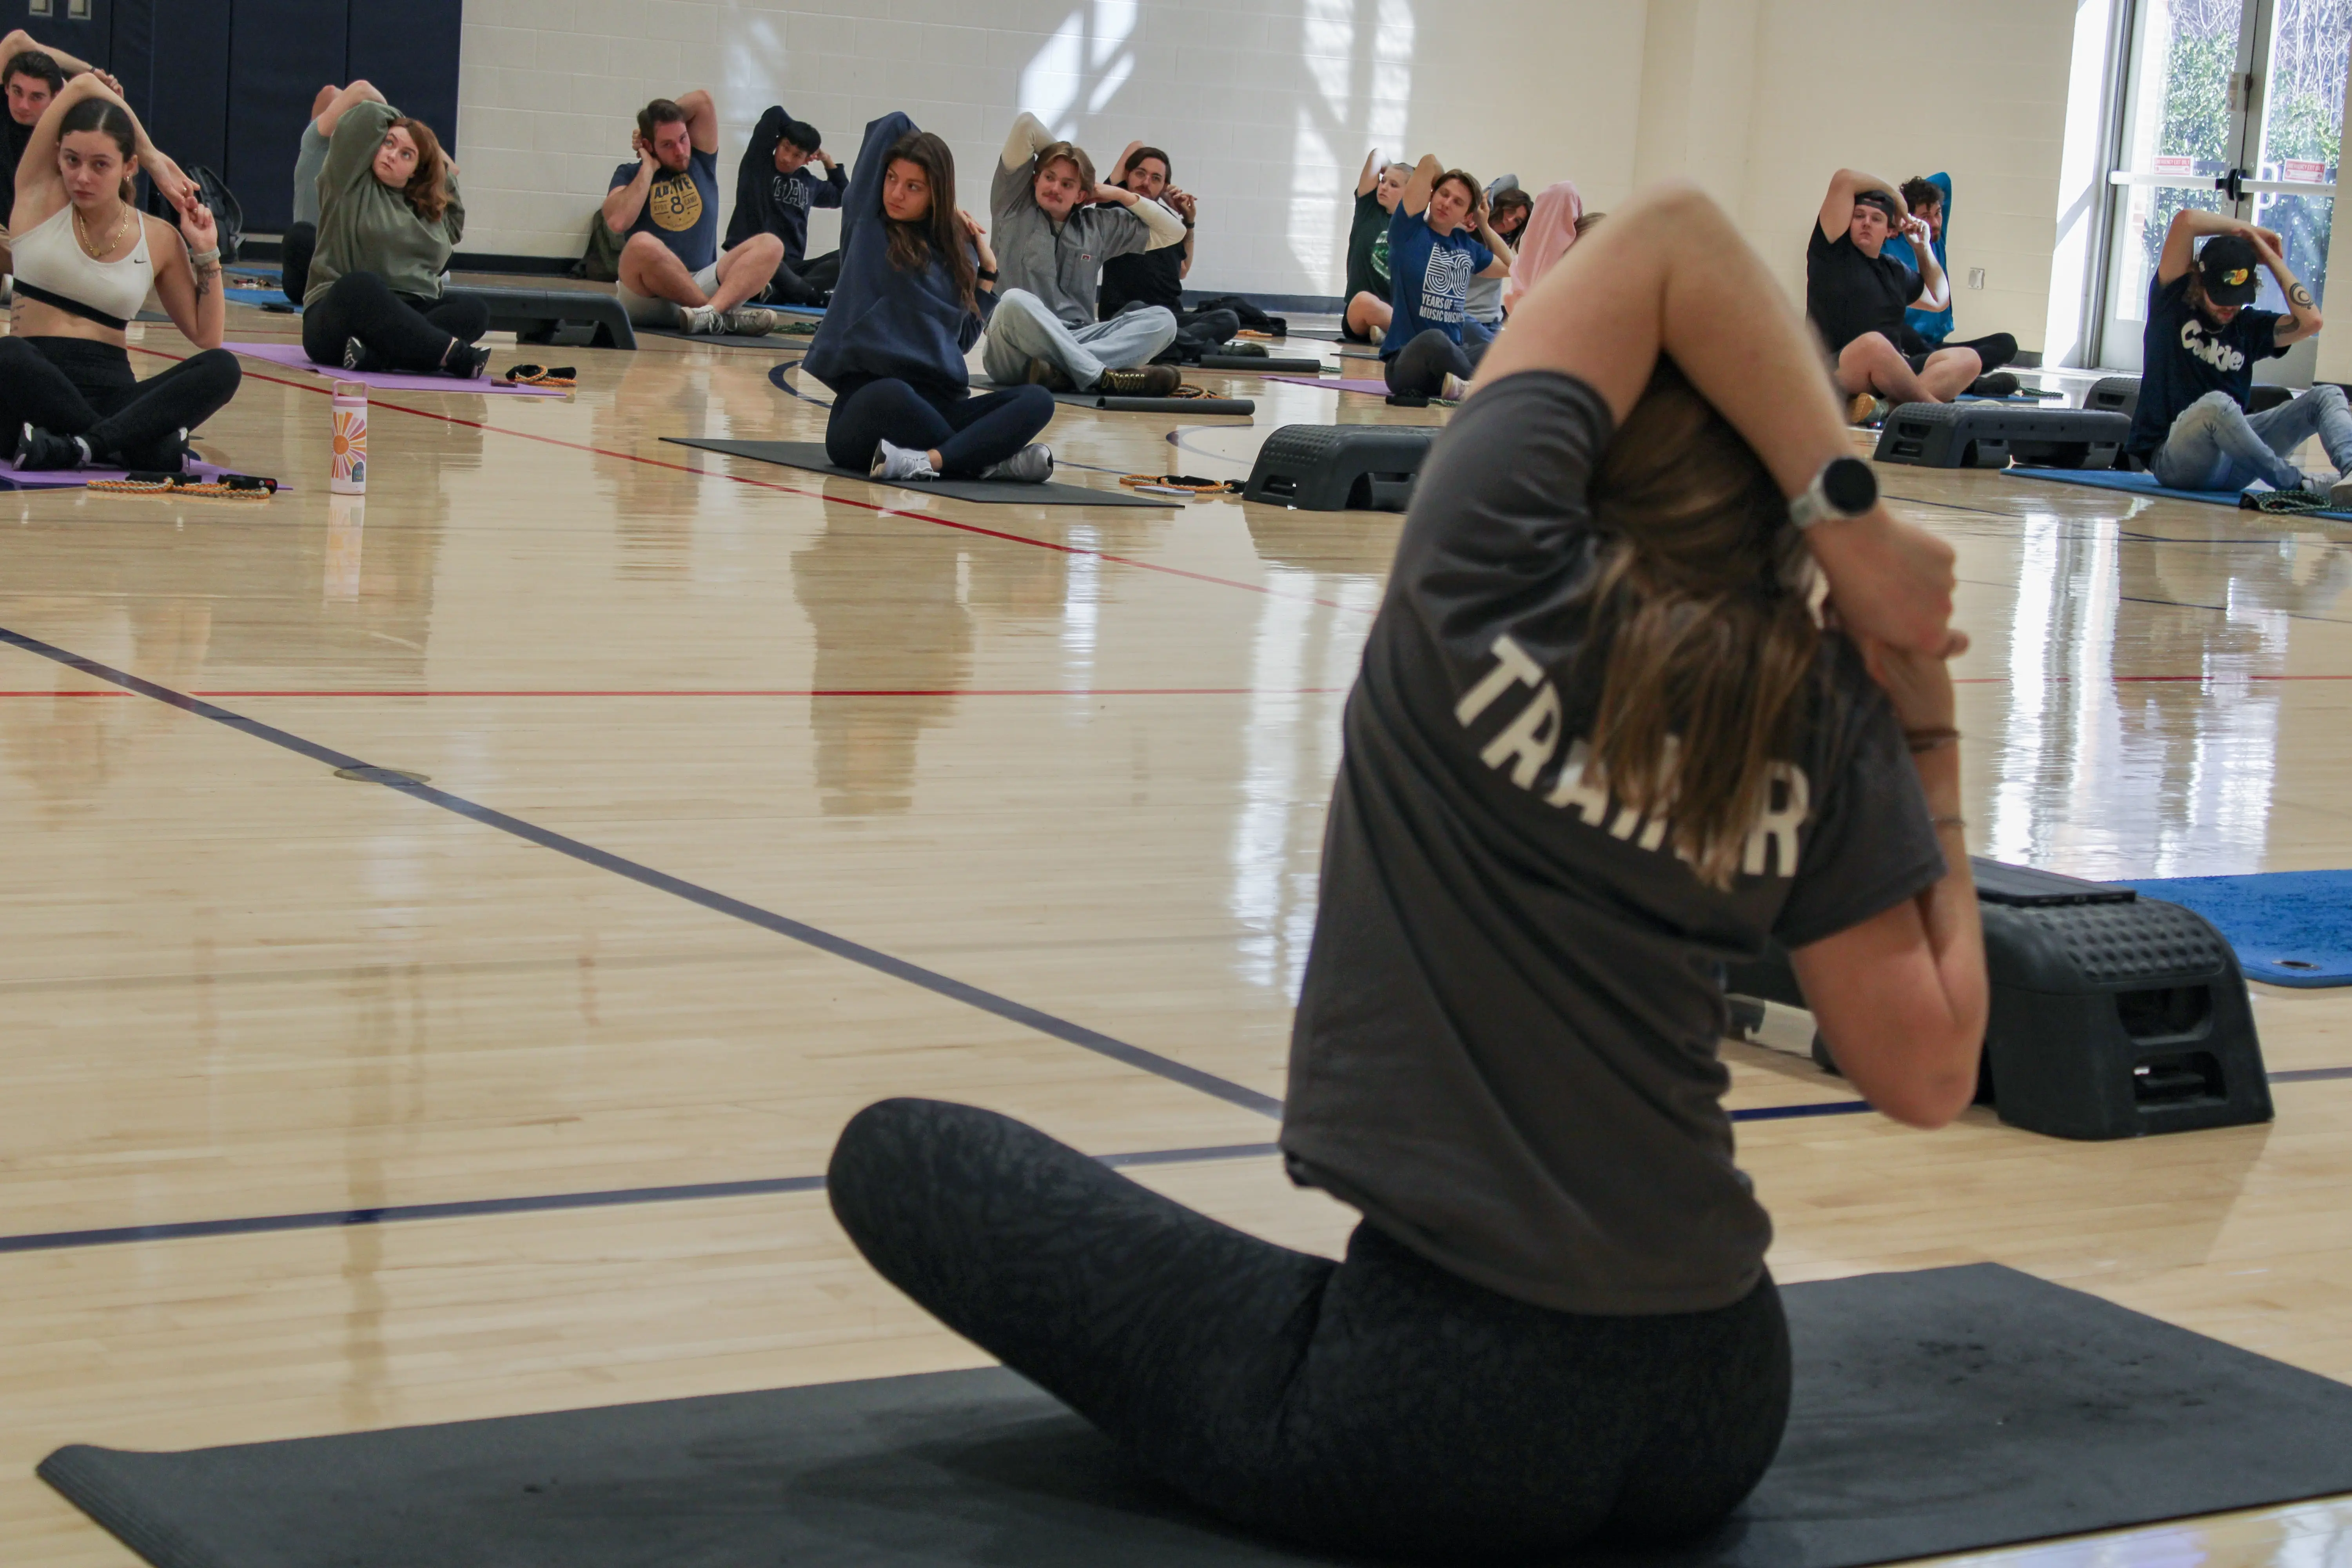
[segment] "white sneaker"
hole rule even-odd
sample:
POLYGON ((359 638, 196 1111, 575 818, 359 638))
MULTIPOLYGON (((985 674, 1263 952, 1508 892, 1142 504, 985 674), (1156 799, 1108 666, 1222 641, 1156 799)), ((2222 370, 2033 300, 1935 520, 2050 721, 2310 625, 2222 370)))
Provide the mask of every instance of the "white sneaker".
POLYGON ((751 306, 739 306, 721 313, 719 331, 730 335, 763 336, 772 332, 782 324, 783 319, 779 312, 763 308, 751 306))
POLYGON ((2352 510, 2352 474, 2347 474, 2335 481, 2328 490, 2329 510, 2352 510))
POLYGON ((1458 375, 1449 372, 1445 374, 1440 395, 1444 401, 1459 402, 1466 395, 1469 383, 1458 375))
POLYGON ((979 478, 1032 484, 1043 483, 1050 479, 1054 468, 1054 458, 1049 446, 1033 442, 1003 460, 982 471, 979 478))
POLYGON ((894 482, 937 480, 940 476, 931 465, 926 450, 904 448, 881 440, 877 447, 869 472, 873 479, 894 482))
POLYGON ((698 306, 679 306, 680 330, 686 333, 698 335, 715 334, 723 331, 720 314, 708 305, 698 306))

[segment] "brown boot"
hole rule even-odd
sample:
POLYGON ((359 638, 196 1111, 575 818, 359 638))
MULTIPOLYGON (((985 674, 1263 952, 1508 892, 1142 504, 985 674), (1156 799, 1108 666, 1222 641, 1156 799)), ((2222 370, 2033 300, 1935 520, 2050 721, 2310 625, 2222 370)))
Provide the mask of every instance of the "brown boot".
POLYGON ((1076 390, 1075 385, 1067 374, 1058 367, 1041 358, 1032 358, 1029 363, 1027 380, 1029 384, 1044 385, 1055 392, 1071 392, 1076 390))
POLYGON ((1849 399, 1846 409, 1846 419, 1850 426, 1864 426, 1874 415, 1877 400, 1872 394, 1865 392, 1853 395, 1849 399))
POLYGON ((1181 385, 1181 374, 1176 365, 1150 364, 1134 369, 1108 369, 1104 372, 1093 390, 1108 395, 1166 397, 1174 395, 1181 385))

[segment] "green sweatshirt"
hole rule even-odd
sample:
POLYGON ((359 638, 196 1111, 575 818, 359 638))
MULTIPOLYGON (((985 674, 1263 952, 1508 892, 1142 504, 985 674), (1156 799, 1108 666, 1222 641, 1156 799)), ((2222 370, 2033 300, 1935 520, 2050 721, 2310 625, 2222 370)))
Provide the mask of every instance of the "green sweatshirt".
POLYGON ((464 211, 454 174, 448 178, 450 203, 437 223, 421 218, 400 190, 384 184, 375 177, 372 163, 387 132, 401 111, 386 104, 361 101, 343 112, 331 139, 324 167, 318 179, 320 205, 317 241, 303 302, 314 305, 334 281, 347 272, 373 271, 395 292, 437 300, 442 293, 440 276, 464 230, 464 211))

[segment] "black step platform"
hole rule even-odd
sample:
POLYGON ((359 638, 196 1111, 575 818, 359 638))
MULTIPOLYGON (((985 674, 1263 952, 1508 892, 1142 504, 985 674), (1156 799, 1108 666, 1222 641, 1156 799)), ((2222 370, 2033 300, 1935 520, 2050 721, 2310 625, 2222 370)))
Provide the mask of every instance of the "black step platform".
POLYGON ((1245 500, 1312 510, 1404 510, 1409 504, 1416 475, 1440 426, 1382 426, 1299 424, 1279 426, 1262 447, 1244 493, 1245 500))
MULTIPOLYGON (((2133 889, 1975 858, 1971 861, 1978 889, 1991 990, 1980 1102, 1990 1102, 2004 1123, 2048 1135, 2082 1140, 2110 1140, 2270 1121, 2273 1110, 2245 982, 2229 942, 2200 916, 2177 904, 2141 897, 2133 889)), ((1758 963, 1729 966, 1728 991, 1801 1008, 1805 1005, 1785 954, 1775 949, 1758 963)), ((1815 1059, 1835 1069, 1817 1037, 1815 1059)))
POLYGON ((1885 416, 1874 457, 1879 462, 1936 468, 2003 468, 2013 461, 2022 466, 2103 469, 2114 468, 2132 423, 2126 415, 2097 409, 2026 408, 1988 403, 1931 404, 1901 405, 1885 416))
POLYGON ((479 299, 489 308, 491 331, 514 331, 520 343, 555 343, 560 340, 574 345, 635 350, 637 345, 635 331, 619 300, 612 295, 594 290, 467 288, 446 290, 449 297, 465 296, 479 299))

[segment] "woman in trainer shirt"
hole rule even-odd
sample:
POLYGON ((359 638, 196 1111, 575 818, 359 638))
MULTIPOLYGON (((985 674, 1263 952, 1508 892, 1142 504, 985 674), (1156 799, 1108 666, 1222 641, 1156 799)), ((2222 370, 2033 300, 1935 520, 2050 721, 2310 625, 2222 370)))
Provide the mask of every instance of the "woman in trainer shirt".
POLYGON ((867 1108, 843 1132, 829 1176, 835 1213, 875 1267, 949 1325, 1076 1408, 1164 1481, 1231 1521, 1318 1547, 1450 1560, 1692 1536, 1717 1524, 1760 1479, 1780 1439, 1790 1381, 1787 1331, 1764 1260, 1769 1222, 1735 1163, 1717 1047, 1727 1020, 1715 965, 1782 941, 1850 1081, 1891 1117, 1931 1128, 1970 1100, 1987 1005, 1979 926, 1957 814, 1958 754, 1948 671, 1950 552, 1873 509, 1800 531, 1789 506, 1846 447, 1815 348, 1729 223, 1702 195, 1667 191, 1627 207, 1560 261, 1517 310, 1426 467, 1348 710, 1314 946, 1297 1019, 1282 1144, 1292 1177, 1364 1213, 1341 1263, 1262 1243, 1158 1196, 1019 1122, 970 1108, 901 1099, 867 1108), (1850 631, 1825 630, 1811 609, 1817 563, 1850 631))

